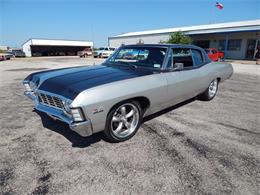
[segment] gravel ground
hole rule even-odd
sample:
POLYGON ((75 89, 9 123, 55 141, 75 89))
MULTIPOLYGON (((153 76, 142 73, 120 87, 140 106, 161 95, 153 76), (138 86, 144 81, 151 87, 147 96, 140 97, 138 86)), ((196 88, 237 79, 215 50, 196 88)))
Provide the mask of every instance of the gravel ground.
POLYGON ((103 140, 101 133, 85 138, 81 137, 69 130, 67 126, 60 122, 55 122, 44 115, 38 113, 33 110, 33 103, 23 95, 22 79, 31 72, 73 65, 98 64, 101 60, 69 58, 37 58, 35 59, 14 59, 10 61, 0 62, 0 86, 1 90, 0 99, 1 124, 0 133, 0 194, 99 194, 103 193, 120 194, 152 194, 156 193, 179 194, 259 194, 260 172, 260 154, 259 150, 260 142, 260 83, 259 66, 234 64, 235 73, 232 78, 220 85, 218 94, 214 100, 210 102, 191 100, 179 107, 175 106, 146 119, 139 131, 131 140, 122 143, 112 144, 103 140))

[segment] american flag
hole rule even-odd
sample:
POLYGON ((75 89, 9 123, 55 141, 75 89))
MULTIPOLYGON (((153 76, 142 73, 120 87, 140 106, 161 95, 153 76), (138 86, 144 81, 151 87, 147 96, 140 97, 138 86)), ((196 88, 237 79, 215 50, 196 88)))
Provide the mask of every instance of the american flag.
POLYGON ((223 4, 222 4, 218 2, 216 2, 216 7, 220 10, 222 10, 224 8, 223 4))

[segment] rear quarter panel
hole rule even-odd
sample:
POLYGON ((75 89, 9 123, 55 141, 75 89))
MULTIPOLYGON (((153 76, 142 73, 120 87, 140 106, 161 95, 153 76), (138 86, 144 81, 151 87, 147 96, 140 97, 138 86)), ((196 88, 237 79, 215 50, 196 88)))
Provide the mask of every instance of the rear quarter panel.
POLYGON ((202 92, 207 89, 207 88, 212 80, 219 78, 221 82, 222 82, 231 77, 233 73, 233 68, 231 64, 223 62, 211 62, 211 63, 204 65, 201 69, 200 73, 202 84, 201 92, 202 92))

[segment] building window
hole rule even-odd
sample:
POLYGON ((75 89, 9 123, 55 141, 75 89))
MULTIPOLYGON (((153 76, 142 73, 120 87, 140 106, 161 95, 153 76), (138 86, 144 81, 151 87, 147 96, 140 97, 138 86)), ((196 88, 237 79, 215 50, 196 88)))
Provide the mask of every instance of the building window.
MULTIPOLYGON (((228 43, 227 50, 230 51, 240 51, 241 47, 241 44, 242 40, 240 39, 230 39, 229 41, 228 39, 228 43)), ((225 49, 225 43, 226 41, 224 40, 219 40, 219 43, 218 48, 220 51, 224 51, 225 49)))
POLYGON ((241 41, 242 43, 241 39, 232 39, 234 40, 229 40, 228 43, 228 48, 226 48, 230 51, 240 51, 241 47, 241 41))
POLYGON ((209 48, 210 44, 210 41, 208 40, 197 40, 193 41, 193 44, 202 48, 209 48))
POLYGON ((225 40, 219 40, 218 49, 218 50, 223 51, 225 50, 225 40))

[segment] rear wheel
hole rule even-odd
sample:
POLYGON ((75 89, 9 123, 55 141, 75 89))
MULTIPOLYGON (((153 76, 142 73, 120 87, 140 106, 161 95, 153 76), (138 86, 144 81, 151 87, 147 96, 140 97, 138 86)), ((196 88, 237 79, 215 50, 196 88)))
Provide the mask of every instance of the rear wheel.
POLYGON ((199 94, 199 99, 206 101, 209 101, 213 99, 217 93, 218 87, 218 81, 219 83, 218 79, 214 79, 210 84, 208 88, 200 95, 199 94))
POLYGON ((109 141, 114 142, 119 142, 127 140, 134 136, 138 129, 139 129, 142 119, 142 111, 140 106, 138 102, 134 101, 129 101, 127 102, 121 103, 117 105, 112 109, 108 115, 107 121, 106 124, 106 128, 104 132, 109 141))

